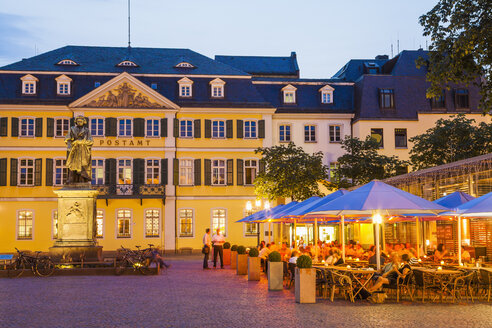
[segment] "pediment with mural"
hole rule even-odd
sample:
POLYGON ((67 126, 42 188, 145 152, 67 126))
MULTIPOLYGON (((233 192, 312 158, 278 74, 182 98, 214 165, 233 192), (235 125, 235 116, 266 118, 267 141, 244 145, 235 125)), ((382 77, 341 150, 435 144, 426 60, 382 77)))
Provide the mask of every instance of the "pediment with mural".
POLYGON ((124 82, 114 89, 110 90, 104 95, 96 99, 91 101, 83 107, 91 107, 96 108, 100 107, 109 108, 162 108, 164 107, 150 98, 142 92, 136 89, 128 83, 124 82))

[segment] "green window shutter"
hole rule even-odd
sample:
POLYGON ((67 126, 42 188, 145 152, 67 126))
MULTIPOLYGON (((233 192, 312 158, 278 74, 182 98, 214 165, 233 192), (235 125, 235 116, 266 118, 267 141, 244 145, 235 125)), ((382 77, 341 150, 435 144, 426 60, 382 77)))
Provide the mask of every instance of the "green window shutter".
POLYGON ((41 186, 42 184, 42 159, 35 159, 35 181, 34 185, 37 186, 41 186))
POLYGON ((113 158, 109 158, 105 160, 105 184, 108 185, 115 185, 116 183, 116 178, 117 174, 116 169, 116 159, 113 158))
POLYGON ((197 186, 201 185, 201 159, 195 159, 194 162, 194 185, 197 186))
POLYGON ((179 137, 179 119, 175 118, 174 117, 173 124, 173 135, 175 138, 179 137))
POLYGON ((36 118, 35 121, 35 137, 42 137, 43 131, 43 118, 36 118))
POLYGON ((116 137, 117 135, 117 119, 112 117, 109 117, 105 118, 105 136, 110 137, 116 137))
POLYGON ((206 118, 205 123, 205 133, 204 137, 207 138, 211 138, 211 120, 207 120, 206 118))
POLYGON ((54 119, 52 118, 47 118, 47 137, 54 137, 54 119))
POLYGON ((226 138, 233 138, 233 120, 227 120, 226 123, 226 138))
POLYGON ((137 185, 141 185, 145 184, 145 160, 140 158, 137 158, 133 159, 133 184, 137 185))
POLYGON ((161 159, 161 178, 160 180, 162 185, 167 185, 168 183, 168 160, 166 157, 165 159, 161 159))
POLYGON ((7 184, 7 158, 1 158, 0 161, 0 186, 6 186, 7 184))
POLYGON ((265 161, 262 159, 260 159, 259 162, 259 173, 264 173, 265 171, 265 161))
POLYGON ((5 137, 7 136, 8 126, 8 119, 7 117, 4 117, 0 118, 0 137, 5 137))
POLYGON ((53 159, 49 158, 46 158, 46 174, 45 179, 46 177, 45 185, 48 186, 53 186, 53 159))
POLYGON ((10 186, 17 186, 18 167, 18 159, 14 158, 11 158, 11 169, 10 174, 10 186))
POLYGON ((211 184, 212 177, 211 166, 212 164, 210 159, 204 159, 204 185, 210 186, 211 184))
POLYGON ((75 125, 75 121, 74 117, 71 117, 69 121, 69 126, 71 127, 75 125))
POLYGON ((194 138, 201 138, 201 121, 200 119, 196 119, 193 124, 194 126, 194 138))
POLYGON ((161 127, 161 137, 167 137, 168 131, 167 122, 167 118, 164 118, 160 120, 161 127))
POLYGON ((179 185, 179 159, 175 158, 174 160, 173 158, 173 185, 179 185))
POLYGON ((233 170, 234 166, 233 164, 234 160, 232 159, 228 159, 227 162, 227 185, 234 185, 234 172, 233 170))
POLYGON ((19 135, 19 119, 15 117, 12 117, 11 120, 11 136, 14 137, 18 137, 19 135))
POLYGON ((241 159, 237 159, 237 185, 244 185, 244 161, 241 159))
POLYGON ((145 135, 145 119, 141 118, 134 118, 133 121, 133 136, 136 137, 144 137, 145 135))
POLYGON ((237 123, 237 138, 243 138, 243 120, 238 120, 236 121, 237 123))
POLYGON ((261 138, 265 138, 265 120, 259 120, 258 123, 258 137, 261 138))

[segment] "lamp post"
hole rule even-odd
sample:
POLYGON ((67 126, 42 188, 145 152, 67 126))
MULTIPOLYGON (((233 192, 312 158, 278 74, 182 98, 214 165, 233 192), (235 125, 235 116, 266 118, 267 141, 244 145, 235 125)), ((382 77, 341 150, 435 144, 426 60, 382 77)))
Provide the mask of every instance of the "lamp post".
POLYGON ((381 263, 380 262, 380 252, 379 231, 379 227, 382 222, 382 218, 380 214, 379 213, 375 213, 377 214, 374 214, 372 219, 373 221, 373 225, 374 223, 376 228, 375 231, 376 254, 377 266, 377 270, 380 270, 381 263))

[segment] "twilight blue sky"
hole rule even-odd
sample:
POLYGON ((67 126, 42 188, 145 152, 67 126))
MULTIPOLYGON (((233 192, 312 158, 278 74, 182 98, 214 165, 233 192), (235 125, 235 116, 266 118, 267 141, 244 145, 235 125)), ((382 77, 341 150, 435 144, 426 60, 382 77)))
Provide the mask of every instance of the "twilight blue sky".
MULTIPOLYGON (((391 54, 391 44, 393 43, 395 56, 397 52, 396 40, 400 39, 400 50, 425 47, 426 41, 422 34, 422 28, 418 23, 418 17, 431 9, 438 2, 434 0, 350 0, 346 1, 324 0, 249 0, 245 1, 229 0, 166 0, 132 0, 132 47, 189 48, 212 58, 216 55, 247 55, 288 56, 291 51, 296 51, 302 77, 329 78, 351 58, 372 58, 379 54, 391 54)), ((68 45, 127 46, 127 0, 0 0, 0 67, 30 56, 68 45)))

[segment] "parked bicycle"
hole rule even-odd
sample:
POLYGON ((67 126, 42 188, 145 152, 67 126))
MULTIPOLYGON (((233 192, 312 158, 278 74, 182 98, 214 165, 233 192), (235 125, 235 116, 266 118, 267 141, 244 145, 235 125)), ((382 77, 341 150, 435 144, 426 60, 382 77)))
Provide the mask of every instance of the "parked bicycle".
POLYGON ((43 277, 51 276, 54 272, 55 266, 50 257, 46 256, 40 256, 40 251, 35 252, 37 256, 31 256, 27 255, 23 252, 15 248, 17 252, 17 256, 14 260, 10 265, 8 269, 8 276, 13 278, 15 277, 19 277, 23 274, 24 270, 29 269, 36 275, 43 277))
POLYGON ((143 250, 137 249, 136 251, 128 249, 122 246, 121 245, 122 253, 122 258, 117 264, 115 270, 115 275, 121 275, 127 268, 131 268, 135 271, 139 271, 142 275, 147 275, 151 273, 150 265, 152 262, 151 258, 150 261, 148 255, 151 252, 147 249, 143 250))

